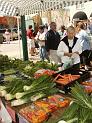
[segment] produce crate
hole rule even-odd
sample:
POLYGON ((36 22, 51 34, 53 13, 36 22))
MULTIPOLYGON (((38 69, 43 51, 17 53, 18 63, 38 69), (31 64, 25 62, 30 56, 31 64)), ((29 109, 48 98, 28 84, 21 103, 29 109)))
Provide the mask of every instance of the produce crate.
POLYGON ((71 67, 65 70, 61 71, 60 71, 52 76, 54 76, 54 79, 58 74, 63 75, 69 74, 74 75, 79 75, 81 76, 77 79, 73 81, 72 81, 69 83, 65 85, 60 83, 61 84, 57 83, 56 85, 60 90, 64 90, 65 93, 68 93, 70 90, 71 85, 72 86, 77 82, 81 83, 82 82, 89 78, 90 78, 90 72, 84 69, 74 68, 76 67, 71 67))
POLYGON ((68 107, 70 103, 70 101, 71 101, 69 97, 67 97, 64 95, 60 93, 61 94, 55 94, 57 95, 50 96, 47 98, 46 98, 36 101, 28 106, 23 107, 25 108, 20 109, 19 114, 19 120, 20 118, 19 122, 20 121, 19 123, 26 123, 26 122, 32 123, 36 122, 34 123, 44 123, 45 121, 47 122, 48 120, 53 114, 55 112, 58 110, 59 110, 63 109, 62 110, 68 107))

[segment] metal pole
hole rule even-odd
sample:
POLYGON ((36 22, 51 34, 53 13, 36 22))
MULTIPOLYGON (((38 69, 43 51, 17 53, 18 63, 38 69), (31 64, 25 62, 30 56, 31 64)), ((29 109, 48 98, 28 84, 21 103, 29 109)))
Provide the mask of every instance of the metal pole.
POLYGON ((24 14, 22 17, 21 15, 21 30, 22 36, 22 40, 23 54, 23 59, 24 61, 28 60, 28 53, 27 44, 26 31, 25 18, 24 14))
POLYGON ((20 36, 19 23, 20 17, 19 16, 15 17, 17 18, 17 22, 18 32, 17 31, 18 35, 19 49, 20 51, 19 54, 20 56, 19 56, 21 60, 21 48, 20 36))

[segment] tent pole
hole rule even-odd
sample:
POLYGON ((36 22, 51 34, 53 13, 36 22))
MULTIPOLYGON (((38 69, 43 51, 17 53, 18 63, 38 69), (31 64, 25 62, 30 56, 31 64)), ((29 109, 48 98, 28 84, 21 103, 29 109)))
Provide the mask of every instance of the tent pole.
POLYGON ((19 53, 20 56, 20 60, 21 58, 21 45, 20 38, 20 34, 19 23, 20 17, 18 16, 16 16, 17 20, 17 26, 18 32, 17 30, 18 36, 18 40, 19 44, 20 54, 19 53))
POLYGON ((27 44, 26 31, 25 18, 24 14, 22 17, 21 15, 21 30, 22 36, 22 40, 23 54, 23 59, 24 61, 28 60, 28 53, 27 44))

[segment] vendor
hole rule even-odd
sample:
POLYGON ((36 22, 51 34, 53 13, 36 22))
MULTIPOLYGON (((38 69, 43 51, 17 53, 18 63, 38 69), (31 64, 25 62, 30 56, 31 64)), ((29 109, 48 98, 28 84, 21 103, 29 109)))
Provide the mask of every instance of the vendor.
POLYGON ((73 65, 73 64, 77 64, 80 63, 80 56, 79 56, 82 52, 82 48, 80 44, 81 44, 81 41, 77 38, 75 36, 75 28, 73 26, 69 26, 67 29, 67 36, 64 37, 60 43, 57 50, 57 55, 60 57, 63 64, 70 63, 73 65))

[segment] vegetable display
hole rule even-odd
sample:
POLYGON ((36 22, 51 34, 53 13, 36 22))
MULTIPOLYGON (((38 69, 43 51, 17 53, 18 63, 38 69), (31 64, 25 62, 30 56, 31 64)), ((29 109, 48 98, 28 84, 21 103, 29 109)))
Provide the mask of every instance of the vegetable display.
POLYGON ((62 75, 58 74, 54 80, 55 82, 63 85, 66 85, 72 82, 73 81, 78 79, 79 77, 80 79, 80 75, 74 75, 68 74, 62 75))
POLYGON ((91 92, 92 94, 92 82, 83 82, 80 84, 82 84, 86 92, 90 94, 91 92))
POLYGON ((4 96, 6 100, 11 100, 15 98, 15 94, 18 92, 22 92, 23 90, 23 86, 26 85, 30 85, 31 81, 31 79, 29 80, 23 80, 19 78, 13 78, 13 80, 11 80, 11 82, 6 83, 5 86, 1 86, 0 88, 1 88, 0 92, 0 96, 4 96))
POLYGON ((26 119, 32 123, 41 123, 46 120, 50 117, 52 113, 60 109, 61 108, 67 107, 69 105, 70 101, 70 100, 60 95, 52 95, 54 96, 49 96, 49 97, 42 100, 40 100, 36 101, 29 106, 28 106, 24 108, 19 111, 21 115, 25 117, 26 119))
POLYGON ((74 88, 73 86, 71 89, 71 94, 73 98, 73 101, 69 108, 67 109, 66 110, 63 114, 63 117, 62 115, 61 120, 65 120, 67 123, 70 121, 72 122, 70 123, 91 123, 92 121, 92 97, 87 94, 82 86, 77 83, 74 88))
POLYGON ((36 100, 47 96, 50 95, 54 94, 58 92, 58 90, 55 86, 56 84, 52 82, 52 77, 46 76, 41 76, 41 77, 33 81, 31 85, 29 86, 25 86, 23 87, 24 91, 25 92, 17 93, 16 94, 16 99, 18 99, 13 101, 12 100, 11 105, 14 106, 20 105, 19 101, 20 102, 21 100, 22 104, 32 101, 31 102, 36 100), (18 103, 16 103, 17 101, 18 103))
POLYGON ((21 105, 31 101, 31 102, 47 96, 54 94, 58 92, 59 92, 57 88, 54 86, 57 84, 53 83, 53 78, 51 76, 45 75, 43 76, 42 76, 37 79, 31 78, 27 80, 23 80, 20 78, 15 77, 15 78, 3 86, 0 86, 0 96, 5 97, 6 100, 10 100, 12 101, 11 104, 13 106, 21 105), (17 100, 14 100, 15 99, 17 100))
POLYGON ((10 59, 6 56, 0 55, 0 75, 4 75, 0 77, 0 97, 2 97, 13 106, 18 106, 22 105, 26 107, 20 109, 19 113, 25 118, 32 123, 59 123, 63 122, 72 123, 92 123, 92 82, 82 80, 82 77, 87 78, 83 76, 86 72, 85 70, 81 71, 82 70, 75 71, 71 68, 71 72, 66 71, 60 72, 62 71, 58 71, 58 65, 51 63, 50 63, 43 61, 38 61, 34 64, 33 61, 23 61, 19 59, 10 59), (66 97, 65 92, 64 92, 66 88, 63 87, 66 87, 72 91, 68 91, 69 96, 68 94, 69 98, 66 97), (80 79, 81 79, 81 84, 76 83, 75 81, 79 80, 80 79), (72 82, 74 82, 72 88, 71 86, 72 82), (27 106, 22 104, 27 104, 25 103, 29 104, 27 106), (70 97, 72 101, 73 102, 70 101, 70 97), (64 113, 61 112, 64 111, 64 113))
POLYGON ((43 75, 49 75, 50 76, 56 73, 55 71, 47 69, 41 69, 39 70, 34 73, 34 77, 37 78, 38 78, 43 75))

